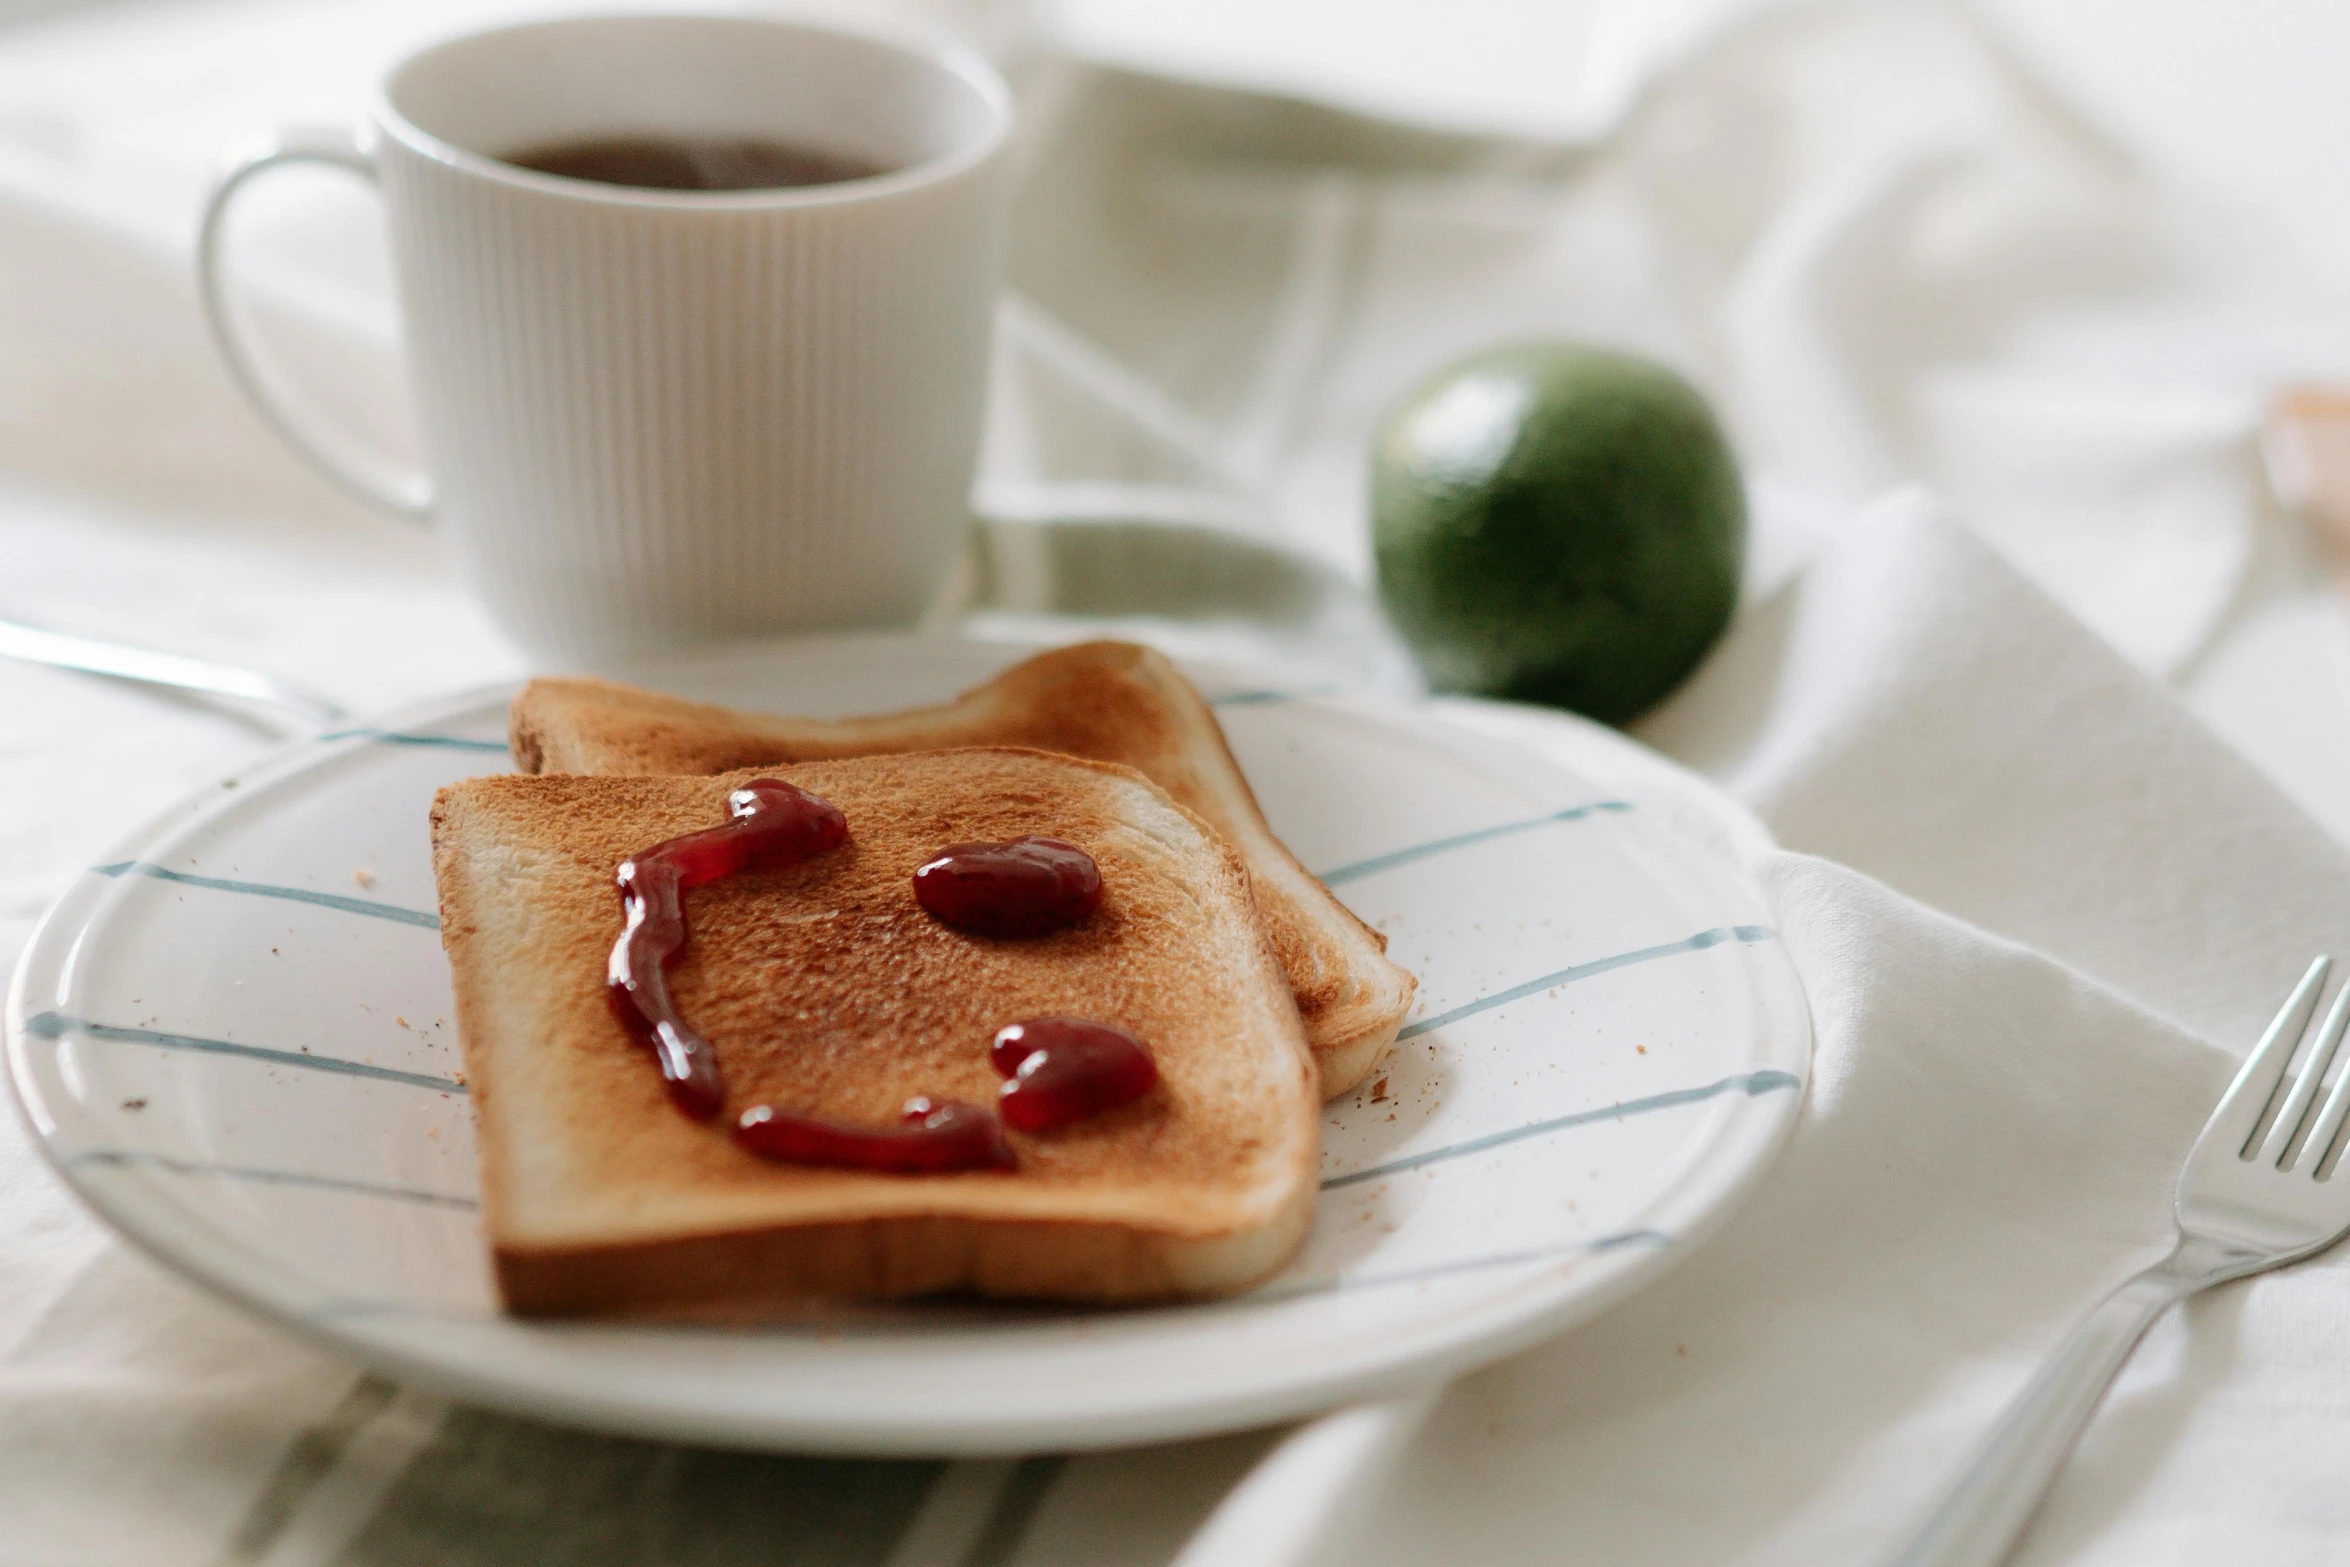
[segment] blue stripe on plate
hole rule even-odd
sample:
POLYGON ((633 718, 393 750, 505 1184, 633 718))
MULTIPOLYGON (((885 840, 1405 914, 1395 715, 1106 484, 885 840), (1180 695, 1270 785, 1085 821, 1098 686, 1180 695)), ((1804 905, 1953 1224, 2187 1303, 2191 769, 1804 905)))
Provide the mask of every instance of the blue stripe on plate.
POLYGON ((1458 834, 1386 853, 1319 873, 1319 880, 1333 886, 1451 850, 1551 824, 1578 821, 1599 812, 1623 813, 1635 809, 1630 803, 1617 800, 1602 800, 1543 815, 1458 834))
POLYGON ((1471 1016, 1554 987, 1618 969, 1677 954, 1702 950, 1729 942, 1752 943, 1773 939, 1776 933, 1765 927, 1743 925, 1706 930, 1684 939, 1574 965, 1472 1001, 1402 1029, 1396 1038, 1400 1043, 1471 1016))
POLYGON ((1238 691, 1206 698, 1211 706, 1243 706, 1268 705, 1320 696, 1337 695, 1342 688, 1336 685, 1319 685, 1305 688, 1269 688, 1238 691))
POLYGON ((291 1171, 237 1166, 177 1158, 139 1150, 97 1149, 72 1154, 65 1161, 69 1166, 96 1165, 161 1169, 179 1175, 221 1178, 391 1199, 470 1212, 479 1210, 477 1201, 464 1196, 291 1171))
POLYGON ((1670 1246, 1671 1238, 1663 1232, 1647 1228, 1642 1228, 1612 1234, 1587 1243, 1584 1249, 1590 1252, 1604 1252, 1635 1246, 1670 1246))
POLYGON ((435 913, 307 889, 209 877, 178 871, 150 862, 132 861, 92 867, 92 873, 110 877, 135 875, 198 888, 303 903, 429 929, 438 929, 439 921, 435 913))
POLYGON ((1357 1184, 1470 1155, 1577 1126, 1647 1114, 1741 1091, 1752 1097, 1771 1092, 1801 1088, 1801 1078, 1779 1069, 1763 1069, 1730 1077, 1699 1087, 1682 1089, 1577 1112, 1485 1135, 1322 1181, 1323 1191, 1357 1184))
POLYGON ((370 726, 359 726, 327 732, 316 737, 321 741, 365 739, 375 743, 426 748, 437 748, 484 753, 509 754, 509 744, 504 740, 487 740, 384 730, 370 726))
POLYGON ((71 1034, 103 1042, 131 1044, 254 1060, 276 1065, 383 1081, 461 1095, 467 1093, 465 1085, 452 1079, 401 1071, 368 1063, 304 1052, 280 1050, 196 1036, 88 1022, 51 1011, 36 1015, 25 1024, 28 1032, 37 1037, 55 1040, 71 1034))

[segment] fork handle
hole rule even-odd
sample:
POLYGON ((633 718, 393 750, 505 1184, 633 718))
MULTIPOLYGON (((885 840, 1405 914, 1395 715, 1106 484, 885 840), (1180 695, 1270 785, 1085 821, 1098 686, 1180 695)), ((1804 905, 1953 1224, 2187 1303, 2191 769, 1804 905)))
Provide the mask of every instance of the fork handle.
POLYGON ((1884 1567, 1993 1567, 2003 1561, 2095 1412, 2116 1374, 2153 1321, 2178 1300, 2234 1274, 2229 1260, 2187 1241, 2162 1261, 2127 1280, 2098 1304, 2012 1403, 1977 1454, 1904 1547, 1887 1558, 1884 1567))

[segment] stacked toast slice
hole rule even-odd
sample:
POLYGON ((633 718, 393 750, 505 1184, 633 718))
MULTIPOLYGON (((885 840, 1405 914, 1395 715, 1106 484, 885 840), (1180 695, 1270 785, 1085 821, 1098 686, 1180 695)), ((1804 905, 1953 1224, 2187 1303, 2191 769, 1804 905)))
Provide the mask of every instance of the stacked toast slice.
POLYGON ((606 775, 714 774, 734 769, 970 746, 1020 746, 1129 767, 1147 777, 1235 848, 1246 865, 1254 904, 1303 1021, 1324 1098, 1360 1083, 1392 1042, 1411 1005, 1415 978, 1384 955, 1385 939, 1362 923, 1296 860, 1269 829, 1207 703, 1164 656, 1133 643, 1097 642, 1051 651, 1027 660, 943 706, 844 721, 756 715, 590 679, 544 679, 531 682, 512 705, 511 726, 515 761, 528 773, 606 775))

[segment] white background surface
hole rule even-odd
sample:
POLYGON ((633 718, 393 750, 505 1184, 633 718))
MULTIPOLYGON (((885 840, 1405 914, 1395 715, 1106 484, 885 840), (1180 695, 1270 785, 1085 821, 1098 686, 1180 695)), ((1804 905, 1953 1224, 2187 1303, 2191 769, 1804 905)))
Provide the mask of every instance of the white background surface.
MULTIPOLYGON (((1359 1521, 1358 1560, 1860 1561, 1882 1547, 2064 1324, 2161 1237, 2161 1192, 2220 1078, 2312 949, 2348 946, 2350 704, 2339 615, 2293 524, 2267 501, 2248 433, 2279 376, 2349 376, 2331 10, 2128 7, 1771 6, 1694 39, 1622 47, 1655 76, 1565 101, 1627 106, 1590 150, 1435 135, 1424 79, 1407 128, 1023 56, 1021 18, 997 9, 953 21, 1017 61, 1034 140, 1013 281, 1022 295, 982 497, 1002 517, 1144 510, 1207 519, 1359 574, 1360 441, 1386 398, 1450 352, 1527 330, 1592 335, 1661 353, 1697 377, 1731 420, 1756 494, 1758 559, 1747 620, 1699 685, 1642 731, 1758 808, 1794 854, 1764 867, 1814 986, 1825 1070, 1794 1151, 1745 1224, 1629 1310, 1463 1387, 1359 1521), (1888 484, 1924 479, 1964 523, 1861 508, 1888 484)), ((204 172, 235 130, 284 118, 348 119, 369 74, 402 40, 482 9, 241 2, 95 10, 16 32, 0 60, 0 612, 289 671, 364 709, 516 673, 519 658, 455 593, 433 541, 354 514, 273 447, 227 392, 195 324, 184 253, 204 172)), ((765 1466, 515 1429, 364 1383, 189 1294, 124 1255, 37 1169, 13 1131, 0 1146, 0 1561, 770 1560, 789 1540, 824 1540, 846 1560, 1164 1561, 1254 1453, 1247 1440, 979 1472, 765 1466)), ((2158 1328, 2030 1542, 2028 1561, 2338 1560, 2345 1531, 2342 1272, 2329 1260, 2229 1290, 2158 1328)), ((266 743, 217 713, 45 672, 0 668, 0 900, 15 936, 99 844, 266 743)), ((288 199, 251 237, 256 275, 312 373, 391 439, 401 424, 363 204, 288 199)), ((1348 79, 1324 84, 1267 29, 1241 73, 1360 107, 1409 45, 1343 50, 1348 79)), ((1088 10, 1101 53, 1127 9, 1088 10)), ((1182 75, 1211 75, 1216 50, 1193 39, 1182 75)))

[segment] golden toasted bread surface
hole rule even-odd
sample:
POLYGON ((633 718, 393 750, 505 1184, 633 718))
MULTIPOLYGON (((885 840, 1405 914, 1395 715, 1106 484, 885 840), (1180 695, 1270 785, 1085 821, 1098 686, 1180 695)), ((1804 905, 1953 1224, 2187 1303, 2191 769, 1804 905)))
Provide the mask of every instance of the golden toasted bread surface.
POLYGON ((753 714, 589 679, 536 679, 515 699, 510 716, 513 753, 526 772, 593 774, 683 774, 960 746, 1013 745, 1128 766, 1145 775, 1234 844, 1247 864, 1264 928, 1292 988, 1327 1098, 1356 1086, 1391 1043, 1410 1007, 1416 980, 1384 955, 1385 939, 1358 920, 1272 834, 1208 704, 1164 655, 1134 643, 1097 642, 1040 653, 943 706, 850 720, 817 720, 753 714))
POLYGON ((486 1226, 509 1307, 534 1314, 747 1306, 811 1295, 891 1296, 942 1290, 1103 1301, 1214 1294, 1245 1286, 1282 1262, 1309 1220, 1319 1154, 1314 1071, 1288 990, 1259 930, 1242 866, 1229 848, 1145 779, 1127 770, 1023 750, 976 749, 774 767, 707 777, 518 776, 476 779, 442 790, 433 813, 436 872, 483 1157, 486 1226), (911 1177, 773 1164, 738 1148, 723 1129, 744 1107, 762 1102, 851 1121, 890 1125, 913 1094, 991 1104, 1001 1085, 986 1048, 1003 1023, 1055 1013, 1128 1027, 1153 1051, 1161 1082, 1142 1100, 1049 1134, 1011 1133, 1019 1170, 911 1177), (688 894, 689 945, 669 972, 681 1010, 714 1045, 729 1094, 719 1125, 692 1122, 671 1106, 652 1063, 607 1010, 603 965, 622 924, 613 876, 620 861, 660 841, 724 822, 727 790, 758 776, 781 776, 843 808, 849 844, 787 869, 745 872, 688 894), (1064 837, 1092 853, 1104 874, 1103 906, 1081 927, 1023 941, 975 937, 939 924, 914 902, 911 872, 941 846, 1029 833, 1064 837))

